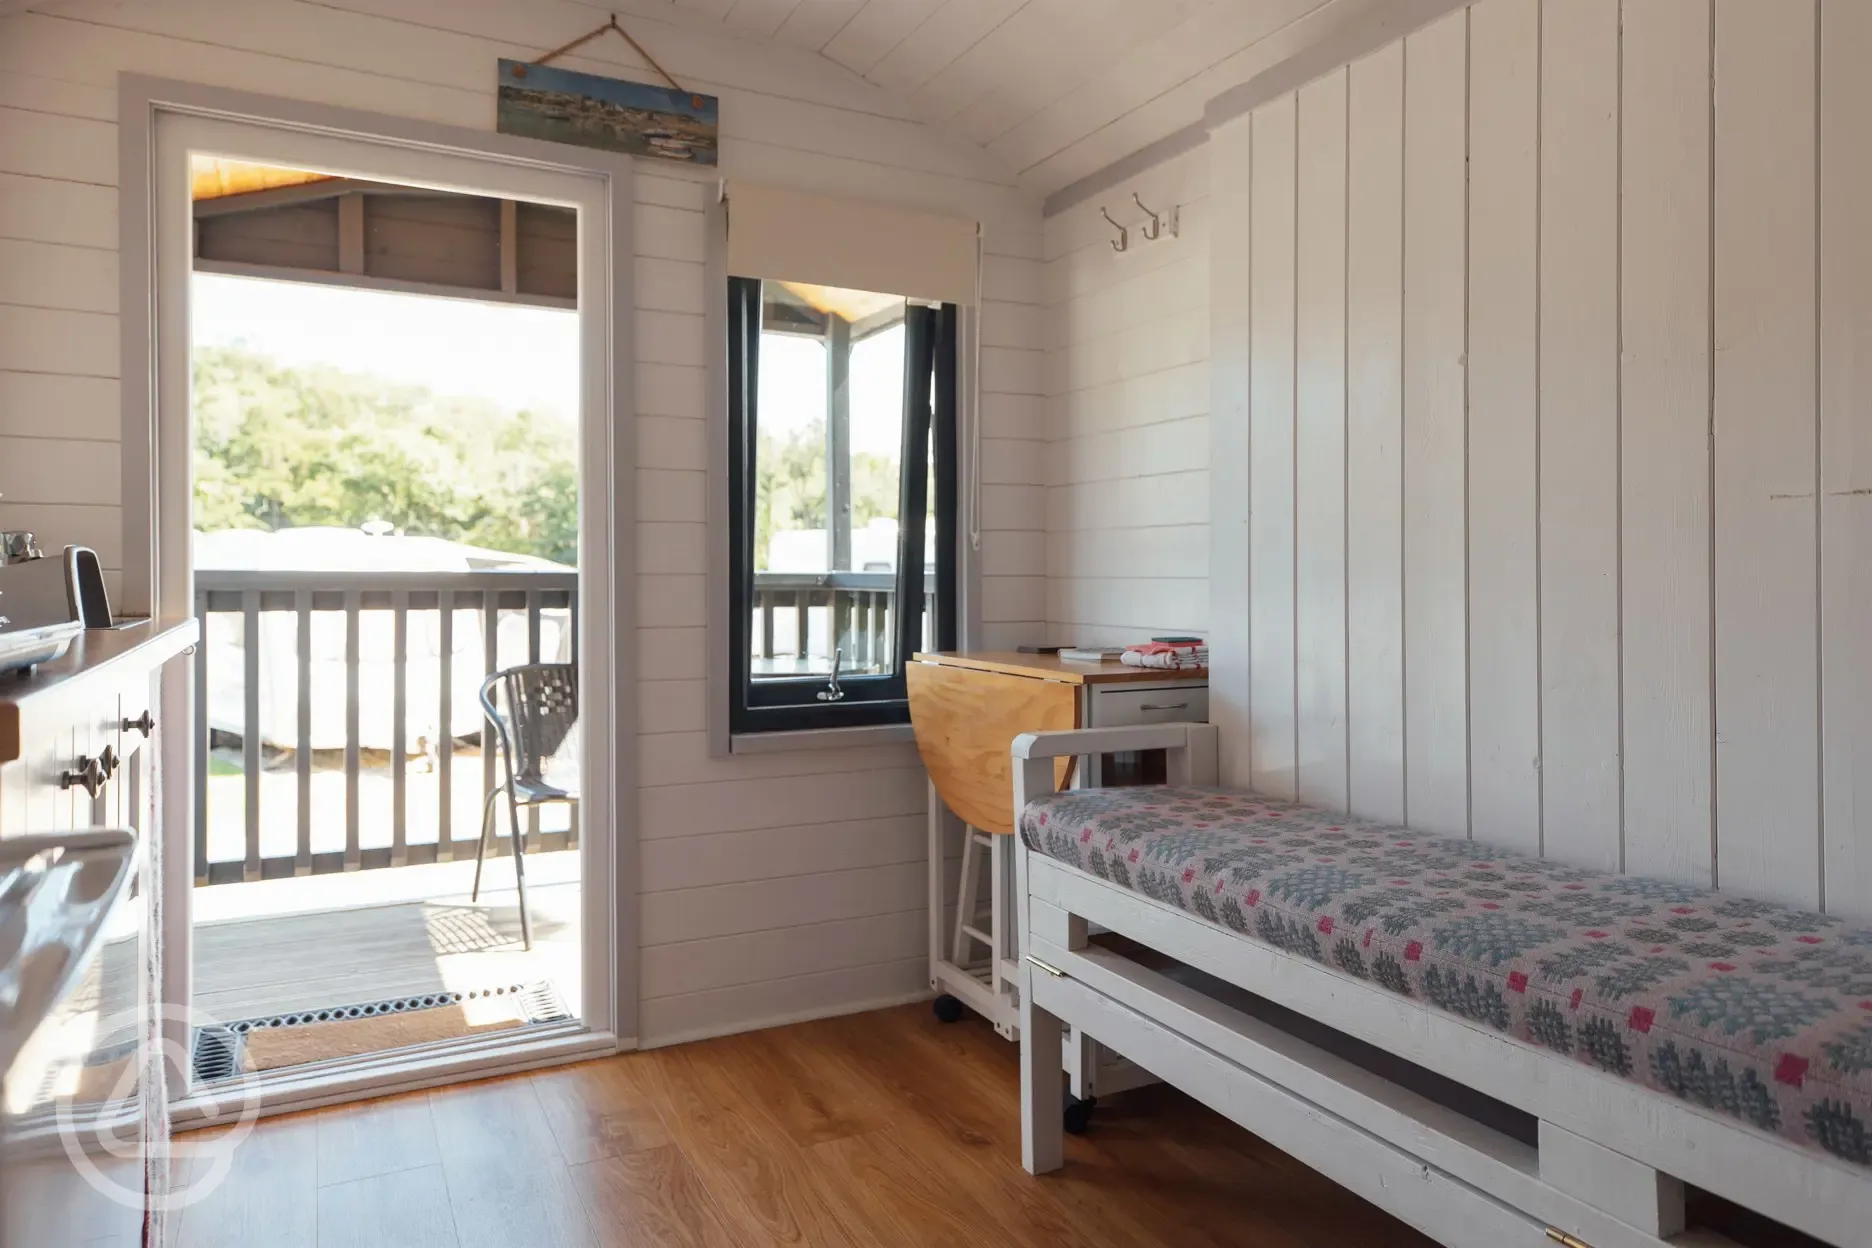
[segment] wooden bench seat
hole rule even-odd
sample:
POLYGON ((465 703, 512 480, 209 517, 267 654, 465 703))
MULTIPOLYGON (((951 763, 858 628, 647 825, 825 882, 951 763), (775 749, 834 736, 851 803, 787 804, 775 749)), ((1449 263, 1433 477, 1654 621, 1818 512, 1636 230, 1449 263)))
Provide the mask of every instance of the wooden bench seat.
POLYGON ((1063 1042, 1105 1045, 1446 1244, 1484 1248, 1567 1244, 1606 1248, 1717 1248, 1733 1241, 1688 1224, 1689 1195, 1698 1188, 1831 1245, 1872 1244, 1872 929, 1825 915, 1664 880, 1614 875, 1216 787, 1216 729, 1205 724, 1030 733, 1014 741, 1024 1165, 1040 1174, 1062 1165, 1060 1058, 1063 1042), (1171 787, 1056 791, 1056 758, 1152 748, 1166 751, 1171 787), (1446 1094, 1450 1082, 1488 1099, 1489 1114, 1446 1094), (1103 928, 1150 957, 1090 936, 1103 928))
POLYGON ((1663 880, 1605 874, 1466 841, 1431 837, 1247 793, 1190 787, 1069 790, 1036 799, 1023 814, 1020 831, 1030 849, 1243 935, 1320 962, 1389 990, 1863 1166, 1872 1161, 1872 926, 1663 880))

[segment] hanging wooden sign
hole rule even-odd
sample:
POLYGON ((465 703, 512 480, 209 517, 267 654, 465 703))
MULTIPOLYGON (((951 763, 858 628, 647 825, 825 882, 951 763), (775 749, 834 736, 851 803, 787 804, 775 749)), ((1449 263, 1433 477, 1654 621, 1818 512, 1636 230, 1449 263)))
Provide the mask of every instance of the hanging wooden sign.
POLYGON ((714 96, 571 71, 547 65, 502 59, 499 63, 497 130, 501 133, 710 166, 718 164, 718 101, 714 96))

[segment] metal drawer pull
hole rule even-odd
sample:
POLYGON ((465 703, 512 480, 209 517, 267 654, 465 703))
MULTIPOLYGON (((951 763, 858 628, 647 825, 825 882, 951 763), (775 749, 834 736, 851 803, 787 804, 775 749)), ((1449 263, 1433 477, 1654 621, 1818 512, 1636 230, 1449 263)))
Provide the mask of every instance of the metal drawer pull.
POLYGON ((122 719, 119 726, 122 731, 137 730, 146 739, 150 737, 156 725, 151 712, 146 708, 138 719, 122 719))
POLYGON ((99 756, 98 760, 104 779, 108 780, 112 778, 120 767, 121 760, 117 755, 113 747, 107 745, 99 756))
POLYGON ((81 757, 78 761, 78 768, 60 773, 59 786, 63 791, 82 786, 93 799, 98 796, 107 778, 102 762, 97 758, 89 758, 81 757))
POLYGON ((1187 701, 1174 704, 1142 704, 1139 709, 1144 712, 1182 710, 1187 709, 1190 705, 1187 701))
POLYGON ((1065 972, 1051 965, 1032 954, 1028 954, 1026 960, 1038 969, 1055 978, 1066 978, 1065 972))

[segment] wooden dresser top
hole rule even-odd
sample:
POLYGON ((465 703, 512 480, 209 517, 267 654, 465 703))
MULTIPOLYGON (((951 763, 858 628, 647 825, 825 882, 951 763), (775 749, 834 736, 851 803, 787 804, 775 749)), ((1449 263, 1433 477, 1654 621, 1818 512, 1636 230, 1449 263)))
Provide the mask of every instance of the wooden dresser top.
POLYGON ((1072 684, 1173 683, 1207 683, 1208 669, 1174 671, 1127 666, 1119 662, 1092 663, 1061 660, 1058 656, 995 651, 970 651, 966 652, 924 652, 913 655, 915 661, 1030 677, 1072 684))
POLYGON ((28 674, 0 673, 0 765, 23 756, 22 721, 25 712, 38 710, 41 704, 59 702, 69 695, 84 696, 89 680, 108 672, 113 679, 157 668, 198 640, 199 626, 194 619, 148 621, 113 630, 92 630, 78 636, 63 657, 32 669, 28 674))

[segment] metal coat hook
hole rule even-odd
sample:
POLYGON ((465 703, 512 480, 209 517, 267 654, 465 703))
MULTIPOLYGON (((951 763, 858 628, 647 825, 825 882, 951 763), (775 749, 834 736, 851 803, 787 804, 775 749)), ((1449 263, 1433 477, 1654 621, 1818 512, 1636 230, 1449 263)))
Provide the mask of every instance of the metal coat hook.
POLYGON ((1166 226, 1171 237, 1177 237, 1179 233, 1179 209, 1175 206, 1170 207, 1167 217, 1163 217, 1143 204, 1138 194, 1134 191, 1133 199, 1137 206, 1149 216, 1150 221, 1148 226, 1141 227, 1142 236, 1148 241, 1157 241, 1163 234, 1166 226))
POLYGON ((1129 234, 1128 229, 1113 219, 1107 210, 1101 205, 1100 212, 1106 221, 1118 231, 1118 238, 1111 241, 1110 246, 1116 252, 1125 252, 1128 248, 1129 234))

